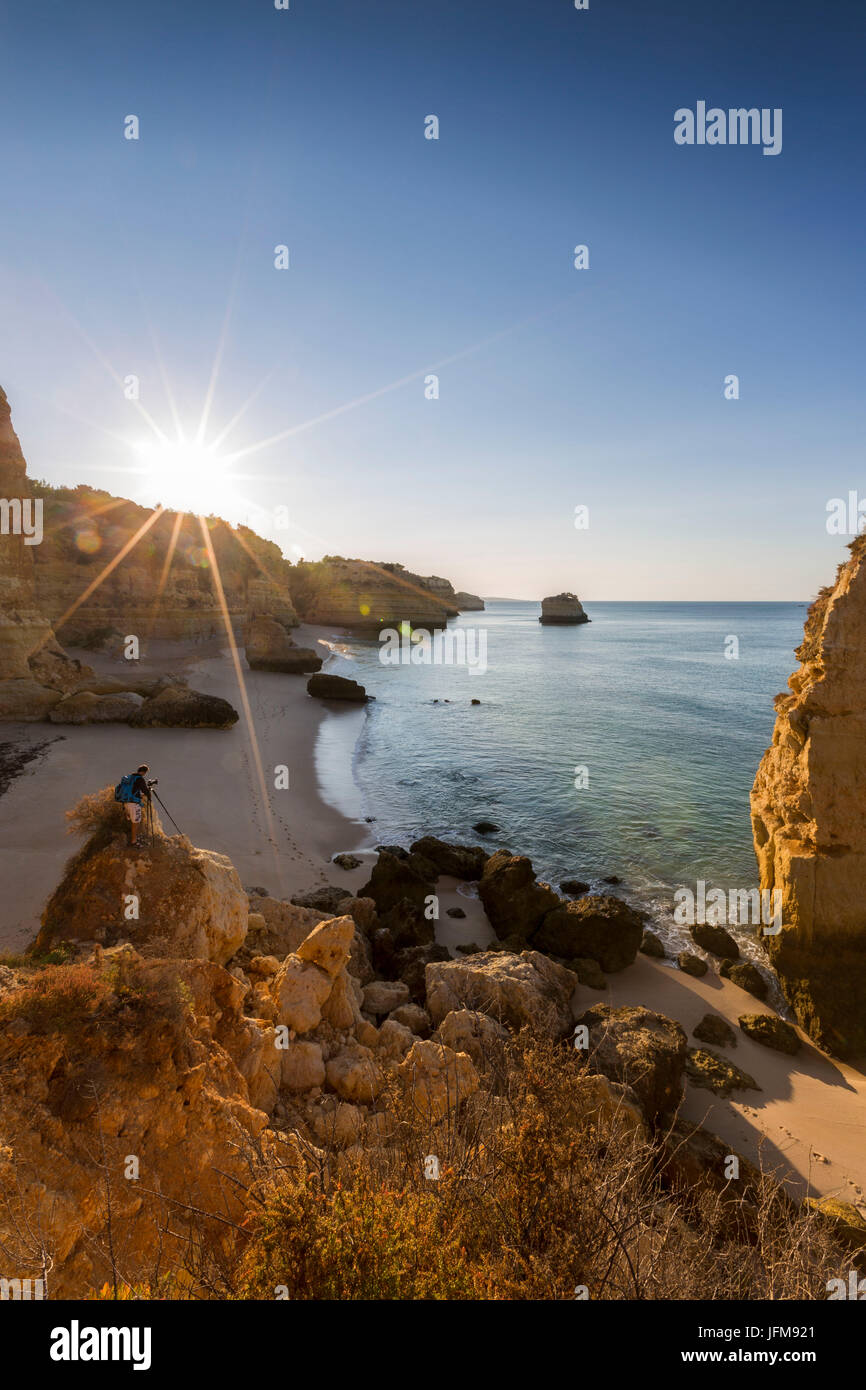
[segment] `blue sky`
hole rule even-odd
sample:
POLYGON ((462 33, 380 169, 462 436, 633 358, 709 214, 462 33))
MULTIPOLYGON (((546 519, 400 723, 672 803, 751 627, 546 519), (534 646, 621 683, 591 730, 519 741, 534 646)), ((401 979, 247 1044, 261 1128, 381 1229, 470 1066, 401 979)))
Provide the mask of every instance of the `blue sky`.
POLYGON ((281 542, 288 555, 334 553, 397 561, 478 592, 533 597, 571 587, 588 599, 806 599, 832 577, 846 540, 826 532, 826 501, 866 487, 863 463, 862 79, 866 12, 855 4, 592 0, 584 13, 567 1, 294 0, 281 12, 268 0, 46 4, 0 3, 5 75, 0 90, 0 162, 5 186, 0 241, 0 373, 32 473, 58 483, 86 482, 154 502, 136 447, 150 429, 113 377, 140 376, 142 405, 169 435, 174 431, 159 358, 185 426, 194 433, 231 303, 208 432, 212 439, 264 381, 221 452, 296 431, 232 464, 235 514, 281 542), (677 147, 674 110, 697 104, 783 108, 783 152, 770 158, 757 147, 677 147), (439 363, 440 399, 425 400, 424 375, 439 363), (574 244, 590 246, 590 269, 573 269, 574 244), (140 140, 123 139, 124 116, 140 116, 140 140), (726 374, 740 376, 740 400, 723 399, 726 374), (289 245, 291 269, 274 269, 275 245, 289 245), (440 140, 424 140, 426 115, 440 117, 440 140), (589 506, 589 530, 574 529, 576 505, 589 506))

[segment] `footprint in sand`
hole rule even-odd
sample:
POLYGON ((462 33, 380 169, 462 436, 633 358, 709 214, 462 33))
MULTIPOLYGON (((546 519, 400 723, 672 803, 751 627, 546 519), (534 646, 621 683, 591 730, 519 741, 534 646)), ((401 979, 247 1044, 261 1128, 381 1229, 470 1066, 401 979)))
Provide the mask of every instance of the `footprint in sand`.
POLYGON ((826 1164, 829 1164, 830 1160, 825 1156, 817 1152, 813 1152, 812 1157, 818 1162, 826 1164))

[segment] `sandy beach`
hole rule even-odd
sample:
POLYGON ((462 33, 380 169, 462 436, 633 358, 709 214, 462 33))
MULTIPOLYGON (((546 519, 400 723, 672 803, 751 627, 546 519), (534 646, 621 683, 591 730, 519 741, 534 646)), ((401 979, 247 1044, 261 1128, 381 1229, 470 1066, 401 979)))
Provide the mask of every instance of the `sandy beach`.
MULTIPOLYGON (((124 772, 146 760, 169 812, 194 843, 229 856, 247 888, 260 887, 282 899, 327 882, 356 891, 366 879, 374 856, 375 824, 364 823, 351 777, 351 753, 365 715, 362 707, 326 705, 306 695, 306 677, 249 671, 240 658, 267 799, 263 802, 254 745, 244 716, 231 654, 212 645, 194 653, 161 643, 138 668, 141 676, 180 671, 195 688, 229 699, 242 714, 233 730, 130 729, 123 725, 87 726, 7 725, 3 739, 17 752, 43 746, 0 798, 0 871, 4 887, 0 929, 0 950, 21 951, 35 935, 44 904, 78 842, 67 836, 64 814, 82 794, 115 783, 124 772), (348 872, 331 863, 334 853, 359 853, 363 866, 348 872), (282 764, 289 768, 290 788, 276 791, 273 771, 282 764), (358 811, 354 818, 335 808, 336 803, 358 811)), ((739 1041, 727 1055, 756 1080, 761 1091, 742 1091, 725 1100, 688 1083, 682 1117, 716 1131, 737 1152, 788 1179, 795 1191, 838 1196, 866 1210, 866 1158, 862 1138, 866 1124, 866 1077, 863 1070, 826 1057, 800 1032, 803 1049, 793 1058, 769 1050, 746 1037, 737 1026, 738 1016, 767 1008, 712 970, 700 980, 642 954, 628 970, 610 976, 604 993, 579 985, 573 1002, 576 1014, 593 1003, 641 1004, 678 1020, 689 1034, 706 1011, 720 1012, 734 1027, 739 1041)), ((495 938, 474 887, 443 876, 438 883, 440 914, 436 937, 452 951, 465 942, 484 947, 495 938), (465 917, 448 917, 448 908, 461 908, 465 917)), ((300 645, 319 645, 327 669, 340 670, 339 641, 322 629, 307 627, 296 633, 300 645)), ((105 674, 118 675, 121 663, 80 653, 105 674)))
MULTIPOLYGON (((230 652, 203 646, 200 653, 162 642, 136 668, 140 678, 172 671, 183 674, 194 688, 228 699, 242 715, 233 729, 131 729, 124 725, 58 726, 45 723, 5 725, 2 741, 25 748, 47 745, 0 798, 0 873, 4 886, 0 925, 0 950, 21 951, 36 934, 44 904, 79 842, 68 835, 65 814, 83 794, 116 783, 122 775, 144 761, 159 780, 158 792, 182 831, 197 845, 228 855, 246 887, 264 887, 274 896, 285 898, 328 881, 356 890, 368 876, 367 866, 348 872, 329 863, 334 853, 372 847, 371 827, 349 818, 322 799, 315 767, 315 749, 320 728, 328 721, 355 723, 364 713, 355 706, 340 707, 308 697, 305 677, 252 671, 241 661, 267 797, 263 802, 253 743, 245 720, 230 652), (289 768, 289 788, 275 790, 275 767, 289 768)), ((79 653, 103 675, 121 675, 123 663, 79 653)), ((316 646, 323 631, 304 628, 297 633, 299 645, 316 646)), ((340 660, 320 646, 327 670, 340 660)), ((350 762, 345 771, 348 792, 352 772, 350 762)), ((171 834, 172 824, 162 812, 165 829, 171 834)))

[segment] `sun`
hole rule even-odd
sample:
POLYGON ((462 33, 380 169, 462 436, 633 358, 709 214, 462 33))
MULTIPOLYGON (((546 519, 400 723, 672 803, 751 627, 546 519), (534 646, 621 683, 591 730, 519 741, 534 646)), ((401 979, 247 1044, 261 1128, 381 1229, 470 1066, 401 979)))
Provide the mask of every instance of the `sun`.
POLYGON ((143 490, 152 504, 161 503, 165 508, 201 515, 217 514, 228 519, 228 514, 237 511, 239 500, 228 472, 228 462, 211 446, 194 443, 165 441, 140 443, 136 449, 146 481, 143 490))

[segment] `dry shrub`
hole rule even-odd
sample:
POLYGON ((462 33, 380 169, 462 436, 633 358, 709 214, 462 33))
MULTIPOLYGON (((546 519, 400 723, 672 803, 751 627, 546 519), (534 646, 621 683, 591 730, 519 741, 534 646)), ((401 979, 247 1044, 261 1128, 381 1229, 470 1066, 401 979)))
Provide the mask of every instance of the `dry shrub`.
POLYGON ((432 1126, 396 1093, 389 1099, 391 1130, 386 1147, 330 1153, 317 1172, 273 1175, 263 1206, 250 1220, 250 1237, 231 1282, 234 1296, 272 1300, 283 1286, 291 1299, 670 1299, 781 1299, 826 1297, 826 1282, 850 1262, 810 1215, 793 1205, 768 1178, 749 1193, 748 1221, 731 1222, 731 1205, 741 1199, 707 1181, 685 1194, 668 1192, 660 1179, 659 1148, 625 1107, 599 1106, 599 1088, 568 1048, 524 1035, 509 1047, 509 1064, 498 1093, 471 1096, 443 1124, 432 1126), (439 1179, 425 1178, 425 1156, 439 1159, 439 1179))
POLYGON ((88 838, 98 837, 100 841, 108 841, 116 833, 123 832, 129 823, 122 804, 114 801, 114 788, 108 785, 97 792, 87 793, 80 798, 76 805, 65 813, 68 824, 66 833, 84 836, 88 838))
POLYGON ((71 1026, 80 1024, 106 1005, 112 995, 111 985, 106 977, 89 965, 75 964, 45 967, 20 989, 0 1001, 0 1025, 20 1020, 28 1024, 31 1031, 39 1034, 68 1030, 71 1026))

